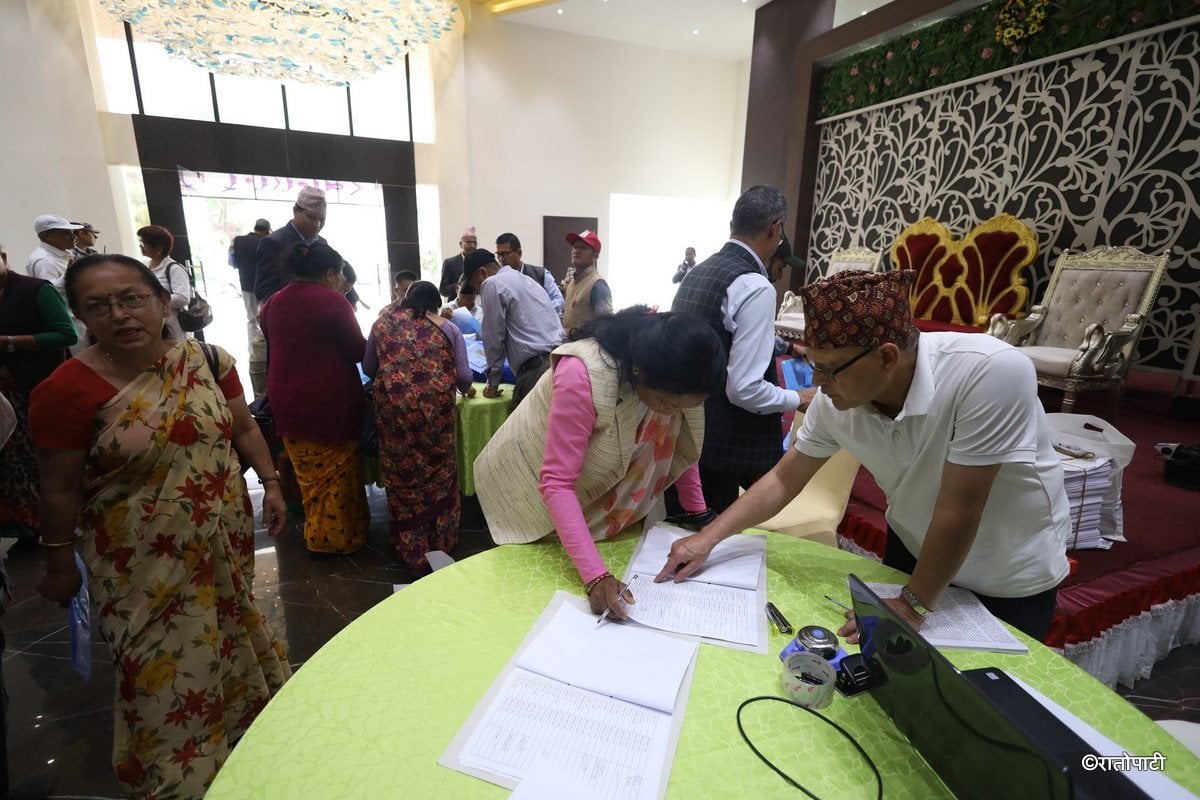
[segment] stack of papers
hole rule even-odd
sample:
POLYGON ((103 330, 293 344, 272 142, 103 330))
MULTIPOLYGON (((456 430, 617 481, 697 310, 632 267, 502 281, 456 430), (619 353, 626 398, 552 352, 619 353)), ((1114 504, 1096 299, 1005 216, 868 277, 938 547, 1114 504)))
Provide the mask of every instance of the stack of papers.
POLYGON ((699 642, 628 625, 599 624, 578 599, 559 592, 440 760, 440 764, 512 789, 533 778, 521 797, 592 797, 616 800, 650 800, 663 796, 680 728, 699 642))
POLYGON ((713 644, 765 653, 767 636, 765 613, 765 536, 744 534, 728 537, 714 548, 701 570, 678 584, 671 581, 655 583, 654 578, 666 563, 671 546, 676 540, 693 532, 661 523, 654 526, 643 535, 626 574, 626 583, 636 580, 632 590, 636 602, 626 608, 631 620, 640 624, 668 631, 701 637, 713 644))
MULTIPOLYGON (((922 637, 933 646, 941 648, 995 651, 1017 653, 1029 653, 1028 648, 1017 639, 979 600, 970 590, 952 586, 947 588, 939 599, 937 607, 926 616, 919 630, 922 637)), ((868 582, 867 586, 883 600, 900 597, 901 588, 899 584, 874 583, 868 582)))
POLYGON ((1071 509, 1071 536, 1068 542, 1068 549, 1109 549, 1113 543, 1101 535, 1101 519, 1106 496, 1109 492, 1114 465, 1113 460, 1107 456, 1094 458, 1070 457, 1063 455, 1062 460, 1064 469, 1066 490, 1071 509))

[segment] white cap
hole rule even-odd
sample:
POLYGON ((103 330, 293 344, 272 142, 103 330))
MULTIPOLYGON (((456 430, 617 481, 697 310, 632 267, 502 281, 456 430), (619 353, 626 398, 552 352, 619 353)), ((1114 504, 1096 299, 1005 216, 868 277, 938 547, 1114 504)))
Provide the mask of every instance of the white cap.
POLYGON ((83 229, 83 225, 76 223, 72 223, 62 216, 54 215, 41 215, 35 219, 34 224, 35 233, 39 235, 45 232, 53 230, 68 230, 75 231, 83 229))

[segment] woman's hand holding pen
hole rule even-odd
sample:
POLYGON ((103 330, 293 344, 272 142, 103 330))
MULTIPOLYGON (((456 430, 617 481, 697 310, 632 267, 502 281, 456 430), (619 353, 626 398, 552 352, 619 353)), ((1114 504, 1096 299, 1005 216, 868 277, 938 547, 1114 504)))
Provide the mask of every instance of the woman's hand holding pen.
POLYGON ((628 619, 628 613, 624 606, 636 602, 629 588, 613 576, 608 576, 598 583, 592 590, 588 597, 592 613, 599 615, 608 610, 611 617, 623 620, 628 619))

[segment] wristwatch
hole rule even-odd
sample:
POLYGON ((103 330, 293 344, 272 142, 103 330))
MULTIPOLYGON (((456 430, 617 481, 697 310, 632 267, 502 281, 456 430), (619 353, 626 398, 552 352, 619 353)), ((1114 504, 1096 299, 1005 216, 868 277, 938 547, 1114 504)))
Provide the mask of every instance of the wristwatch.
POLYGON ((916 613, 923 618, 927 616, 930 612, 929 610, 911 590, 908 585, 901 586, 900 594, 903 599, 912 609, 916 613))
POLYGON ((7 339, 6 348, 5 348, 8 353, 15 353, 17 349, 16 344, 15 338, 10 335, 5 338, 7 339))

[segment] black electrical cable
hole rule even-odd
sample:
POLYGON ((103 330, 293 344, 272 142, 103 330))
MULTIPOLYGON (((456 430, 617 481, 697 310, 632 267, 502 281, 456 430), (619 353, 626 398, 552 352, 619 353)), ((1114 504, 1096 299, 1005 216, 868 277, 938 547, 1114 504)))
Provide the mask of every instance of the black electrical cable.
POLYGON ((742 702, 737 709, 736 716, 737 727, 743 740, 751 750, 760 760, 792 786, 814 800, 821 800, 817 796, 793 779, 762 754, 751 741, 744 729, 741 718, 742 711, 746 706, 759 701, 777 701, 797 707, 820 719, 833 727, 856 748, 873 772, 878 786, 877 800, 883 800, 883 784, 881 776, 875 764, 857 740, 842 727, 823 715, 792 700, 771 695, 764 695, 750 698, 742 702))

